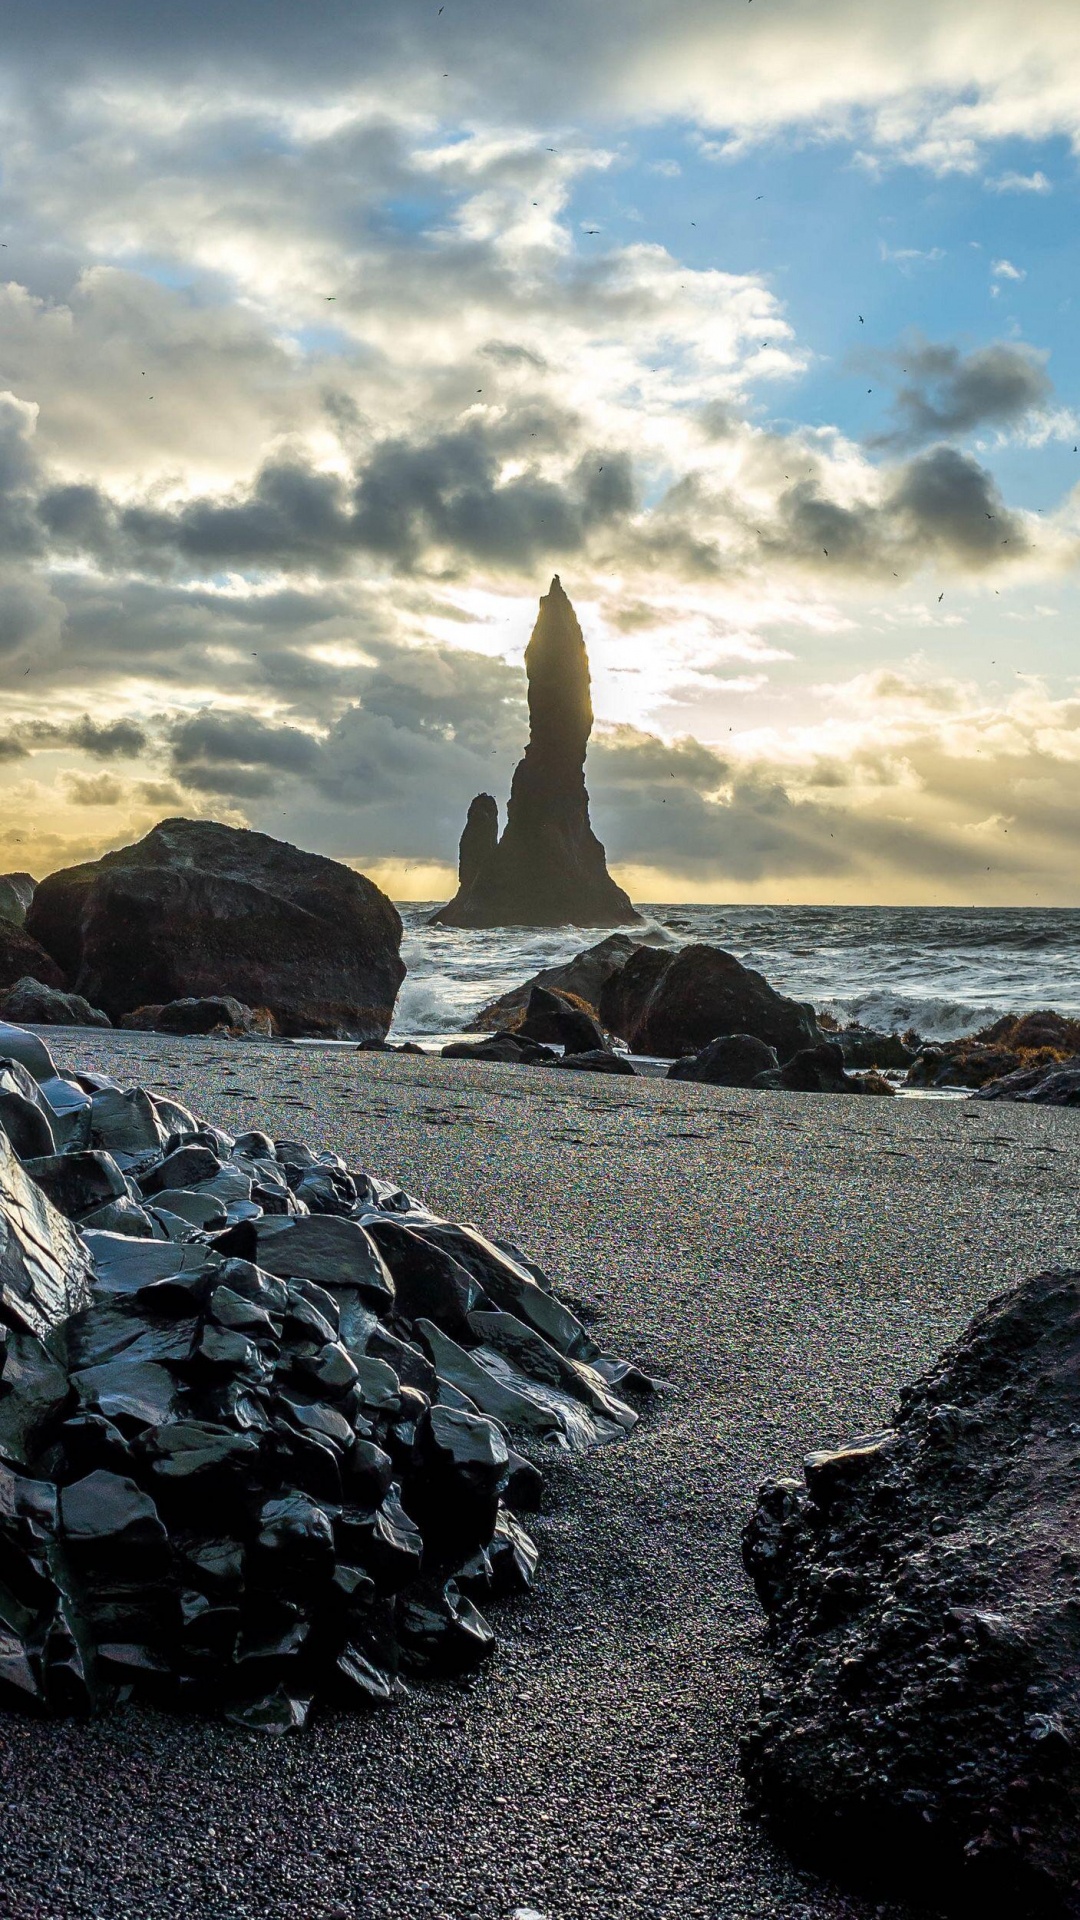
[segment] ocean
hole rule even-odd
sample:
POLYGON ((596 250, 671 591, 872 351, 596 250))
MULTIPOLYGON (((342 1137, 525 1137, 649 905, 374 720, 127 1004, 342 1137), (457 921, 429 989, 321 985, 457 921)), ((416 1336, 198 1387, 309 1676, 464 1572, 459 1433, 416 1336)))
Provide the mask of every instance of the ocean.
MULTIPOLYGON (((639 932, 674 945, 701 940, 721 946, 764 974, 776 988, 838 1017, 888 1031, 914 1027, 925 1040, 947 1040, 978 1029, 1003 1013, 1047 1007, 1080 1016, 1080 909, 1003 909, 661 905, 640 907, 646 923, 639 932)), ((409 971, 400 993, 390 1039, 412 1039, 430 1047, 453 1038, 483 1005, 544 967, 562 962, 603 936, 602 930, 580 928, 465 931, 427 925, 434 903, 402 905, 405 934, 402 952, 409 971)))

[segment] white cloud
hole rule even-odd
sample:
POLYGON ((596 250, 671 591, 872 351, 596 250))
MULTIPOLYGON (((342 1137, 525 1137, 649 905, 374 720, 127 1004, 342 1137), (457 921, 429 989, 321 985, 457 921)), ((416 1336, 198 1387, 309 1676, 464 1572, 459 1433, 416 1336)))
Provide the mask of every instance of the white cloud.
POLYGON ((1052 193, 1053 189, 1051 181, 1041 170, 1036 170, 1029 174, 1025 174, 1015 171, 1008 171, 996 176, 987 178, 983 183, 987 190, 1000 194, 1017 193, 1033 193, 1041 195, 1052 193))

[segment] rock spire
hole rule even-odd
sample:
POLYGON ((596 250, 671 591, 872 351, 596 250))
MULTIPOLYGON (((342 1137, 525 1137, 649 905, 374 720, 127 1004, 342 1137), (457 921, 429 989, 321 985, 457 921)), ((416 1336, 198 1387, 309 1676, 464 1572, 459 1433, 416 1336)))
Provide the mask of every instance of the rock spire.
POLYGON ((625 892, 609 877, 604 848, 591 829, 583 766, 593 721, 587 652, 576 614, 556 575, 545 597, 525 654, 531 737, 512 781, 505 832, 497 839, 497 810, 491 796, 479 795, 472 803, 460 846, 459 889, 453 900, 433 916, 433 923, 476 928, 516 925, 560 925, 609 926, 635 923, 640 919, 625 892))

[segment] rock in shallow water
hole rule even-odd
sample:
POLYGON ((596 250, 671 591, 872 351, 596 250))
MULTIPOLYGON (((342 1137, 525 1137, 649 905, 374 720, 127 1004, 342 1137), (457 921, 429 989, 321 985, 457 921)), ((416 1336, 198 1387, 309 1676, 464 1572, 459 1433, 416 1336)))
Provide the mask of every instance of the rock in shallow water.
MULTIPOLYGON (((6 1132, 0 1132, 0 1705, 49 1714, 105 1708, 122 1688, 171 1706, 225 1713, 242 1726, 277 1732, 303 1725, 313 1704, 368 1706, 394 1698, 400 1673, 462 1670, 490 1656, 496 1637, 476 1604, 530 1585, 538 1556, 510 1508, 537 1504, 539 1468, 512 1446, 578 1448, 621 1438, 638 1417, 617 1394, 648 1382, 606 1356, 537 1270, 513 1249, 432 1215, 410 1196, 331 1155, 254 1131, 235 1139, 146 1091, 59 1077, 46 1050, 23 1035, 26 1065, 8 1065, 13 1097, 48 1126, 48 1090, 87 1116, 81 1136, 20 1161, 6 1132)), ((42 1145, 29 1122, 26 1149, 42 1145)))
POLYGON ((1080 1273, 1048 1273, 993 1300, 934 1369, 902 1395, 891 1428, 806 1459, 804 1482, 784 1478, 765 1486, 743 1540, 746 1563, 769 1617, 776 1671, 744 1743, 745 1766, 753 1794, 786 1833, 836 1869, 927 1889, 960 1912, 1077 1915, 1080 1903, 1080 1273))

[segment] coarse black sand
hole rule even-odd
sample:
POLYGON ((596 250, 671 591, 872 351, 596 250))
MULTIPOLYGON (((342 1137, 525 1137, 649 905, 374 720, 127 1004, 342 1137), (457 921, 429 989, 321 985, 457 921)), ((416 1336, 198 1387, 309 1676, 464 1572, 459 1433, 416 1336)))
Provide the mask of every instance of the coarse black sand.
POLYGON ((973 1307, 1013 1279, 1051 1263, 1080 1264, 1080 1115, 1012 1106, 742 1092, 524 1068, 241 1043, 53 1031, 48 1037, 60 1062, 92 1065, 176 1097, 232 1131, 257 1125, 341 1150, 446 1212, 518 1240, 566 1293, 598 1315, 606 1350, 636 1358, 673 1387, 632 1439, 549 1475, 546 1512, 531 1524, 544 1552, 537 1595, 494 1611, 500 1646, 494 1664, 469 1684, 416 1685, 406 1703, 381 1715, 324 1717, 303 1734, 276 1741, 132 1708, 95 1724, 0 1719, 0 1914, 11 1920, 320 1920, 497 1920, 524 1909, 552 1920, 726 1920, 726 1916, 837 1920, 910 1912, 799 1872, 744 1813, 736 1739, 766 1667, 760 1614, 740 1565, 739 1534, 761 1477, 797 1466, 804 1450, 883 1423, 896 1389, 958 1332, 973 1307))

